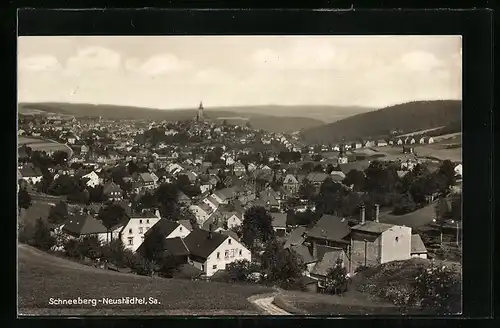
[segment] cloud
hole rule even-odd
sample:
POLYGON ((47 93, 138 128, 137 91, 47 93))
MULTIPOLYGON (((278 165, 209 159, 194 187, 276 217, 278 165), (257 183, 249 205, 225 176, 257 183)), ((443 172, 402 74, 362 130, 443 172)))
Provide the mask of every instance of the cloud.
POLYGON ((103 47, 88 47, 79 50, 75 56, 69 58, 66 63, 67 72, 79 74, 84 72, 118 70, 121 66, 121 57, 119 53, 103 47))
POLYGON ((139 60, 134 58, 127 60, 125 66, 128 71, 139 73, 150 76, 161 75, 166 74, 172 72, 176 72, 192 68, 194 66, 191 62, 182 60, 172 54, 166 53, 153 56, 147 60, 142 62, 139 60))
POLYGON ((48 71, 61 69, 61 66, 59 62, 56 57, 49 55, 37 55, 24 58, 20 58, 18 64, 19 70, 23 71, 48 71))
POLYGON ((406 68, 412 71, 431 71, 441 67, 444 63, 431 53, 419 51, 421 52, 414 52, 408 53, 402 56, 399 62, 401 64, 406 68))

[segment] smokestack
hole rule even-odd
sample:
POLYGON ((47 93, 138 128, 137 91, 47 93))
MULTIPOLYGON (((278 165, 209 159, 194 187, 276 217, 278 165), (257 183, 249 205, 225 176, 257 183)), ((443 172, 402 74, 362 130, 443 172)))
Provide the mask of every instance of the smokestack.
POLYGON ((375 222, 379 222, 379 204, 375 204, 375 222))
POLYGON ((366 206, 362 205, 360 207, 360 216, 361 224, 364 224, 365 222, 365 207, 366 206))

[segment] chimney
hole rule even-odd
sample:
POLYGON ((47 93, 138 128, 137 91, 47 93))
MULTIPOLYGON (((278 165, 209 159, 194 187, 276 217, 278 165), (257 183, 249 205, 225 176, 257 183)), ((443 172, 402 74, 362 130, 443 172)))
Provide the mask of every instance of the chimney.
POLYGON ((375 222, 379 222, 379 204, 375 204, 375 222))
POLYGON ((365 207, 366 206, 362 205, 360 207, 360 216, 361 224, 364 224, 365 222, 365 207))
POLYGON ((213 224, 209 224, 209 228, 208 239, 212 239, 213 224))

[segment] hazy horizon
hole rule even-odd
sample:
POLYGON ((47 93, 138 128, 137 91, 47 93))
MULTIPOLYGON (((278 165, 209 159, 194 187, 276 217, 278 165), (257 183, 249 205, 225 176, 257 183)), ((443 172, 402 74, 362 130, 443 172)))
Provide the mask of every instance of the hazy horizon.
POLYGON ((43 102, 100 104, 165 109, 193 109, 202 101, 205 107, 276 106, 350 106, 376 109, 412 101, 427 100, 461 100, 462 79, 461 36, 244 36, 225 37, 201 36, 72 36, 66 37, 52 36, 18 37, 18 101, 22 103, 43 102))

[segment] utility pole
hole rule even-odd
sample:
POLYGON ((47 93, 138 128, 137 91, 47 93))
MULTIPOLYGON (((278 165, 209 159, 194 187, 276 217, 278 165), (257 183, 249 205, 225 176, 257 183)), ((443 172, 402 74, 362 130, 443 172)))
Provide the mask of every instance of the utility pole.
POLYGON ((457 222, 456 229, 456 244, 458 248, 459 246, 459 223, 457 220, 456 224, 457 222))

